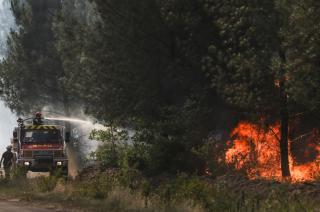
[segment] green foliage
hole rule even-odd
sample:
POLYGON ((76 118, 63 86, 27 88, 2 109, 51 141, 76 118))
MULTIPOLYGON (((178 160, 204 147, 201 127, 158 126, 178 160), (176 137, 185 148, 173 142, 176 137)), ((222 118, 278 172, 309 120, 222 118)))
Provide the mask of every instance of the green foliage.
MULTIPOLYGON (((104 1, 96 0, 90 7, 97 11, 90 23, 76 12, 69 12, 78 8, 73 0, 62 5, 62 10, 54 24, 57 41, 56 47, 60 55, 66 75, 65 84, 73 94, 84 100, 86 111, 100 119, 117 121, 119 127, 128 125, 138 133, 134 148, 128 148, 129 165, 144 167, 154 173, 169 170, 174 173, 179 169, 192 172, 200 168, 192 162, 195 157, 191 151, 193 147, 201 145, 202 141, 223 117, 212 119, 223 107, 207 79, 201 69, 201 59, 209 43, 208 39, 200 38, 209 35, 202 29, 211 29, 201 1, 182 1, 178 3, 171 1, 141 1, 133 3, 112 0, 104 1), (177 17, 171 15, 176 13, 177 17)), ((108 146, 107 154, 114 152, 112 146, 108 146)), ((90 13, 88 6, 84 11, 86 18, 90 13)), ((80 5, 87 5, 82 0, 80 5)))
POLYGON ((189 176, 185 174, 180 174, 182 175, 177 176, 177 178, 168 183, 163 185, 158 188, 160 193, 159 194, 162 199, 166 202, 176 201, 179 202, 186 200, 192 200, 195 202, 200 202, 206 205, 210 204, 210 200, 206 199, 211 196, 214 192, 214 188, 210 185, 194 176, 189 176))
POLYGON ((26 177, 27 171, 28 171, 26 167, 17 166, 12 169, 12 174, 11 174, 13 179, 24 179, 26 177))
POLYGON ((290 50, 290 54, 288 54, 288 61, 287 68, 291 71, 288 75, 289 81, 288 92, 292 99, 302 105, 304 110, 311 111, 318 114, 319 104, 319 95, 317 91, 319 87, 319 63, 318 65, 320 47, 319 44, 319 32, 318 30, 320 17, 317 11, 318 3, 312 0, 304 1, 297 0, 296 4, 292 5, 291 4, 288 28, 286 32, 287 38, 286 42, 288 47, 290 50))
POLYGON ((12 31, 8 39, 8 50, 7 57, 2 61, 0 66, 1 88, 3 93, 2 98, 11 109, 19 113, 27 113, 31 111, 38 110, 44 106, 50 104, 56 104, 59 108, 63 107, 66 102, 65 96, 68 96, 60 79, 64 76, 64 72, 61 66, 61 62, 54 46, 54 34, 51 28, 54 13, 60 8, 60 1, 29 0, 24 2, 14 0, 12 3, 12 8, 18 27, 16 31, 12 31))
POLYGON ((127 131, 119 129, 113 126, 109 126, 106 130, 93 130, 90 135, 90 139, 94 139, 95 140, 104 142, 104 144, 95 152, 94 152, 92 156, 104 167, 120 167, 124 165, 125 155, 125 150, 127 149, 128 135, 127 131))
POLYGON ((207 7, 207 11, 217 27, 217 36, 208 47, 208 57, 205 58, 205 69, 209 78, 212 82, 212 86, 217 88, 218 92, 225 98, 228 103, 238 108, 253 112, 261 112, 265 115, 276 107, 278 107, 277 92, 278 89, 274 83, 277 78, 275 74, 277 70, 272 70, 271 63, 279 45, 278 34, 278 11, 276 10, 274 1, 266 1, 255 2, 257 1, 239 1, 236 5, 231 1, 224 1, 221 5, 214 3, 207 7))
POLYGON ((89 138, 93 140, 101 141, 107 143, 111 143, 112 145, 121 144, 126 144, 128 140, 128 132, 125 130, 119 129, 112 125, 108 126, 107 124, 106 129, 107 130, 93 130, 90 135, 89 138))
POLYGON ((141 170, 145 170, 145 171, 149 169, 151 165, 150 152, 150 148, 147 144, 136 142, 133 143, 133 144, 126 147, 125 152, 125 163, 123 164, 125 168, 126 167, 141 170))
POLYGON ((41 192, 49 192, 53 191, 53 190, 56 186, 59 178, 58 178, 55 176, 52 176, 48 177, 41 177, 37 178, 36 182, 36 190, 40 191, 41 192))
POLYGON ((114 147, 108 144, 103 144, 105 145, 100 146, 98 150, 96 152, 92 153, 92 156, 99 162, 102 167, 107 168, 117 168, 122 166, 123 165, 122 161, 124 160, 124 148, 117 146, 114 147))
POLYGON ((227 173, 228 166, 225 162, 225 153, 227 149, 227 144, 217 139, 211 138, 209 138, 205 144, 196 149, 193 150, 195 155, 196 155, 204 161, 206 162, 206 171, 205 169, 206 174, 211 176, 212 178, 217 177, 223 173, 227 173))
POLYGON ((114 183, 118 182, 116 180, 113 176, 104 175, 106 174, 101 173, 100 175, 96 176, 91 180, 87 182, 82 183, 76 190, 77 195, 83 196, 89 198, 101 199, 105 199, 112 190, 116 184, 114 183))

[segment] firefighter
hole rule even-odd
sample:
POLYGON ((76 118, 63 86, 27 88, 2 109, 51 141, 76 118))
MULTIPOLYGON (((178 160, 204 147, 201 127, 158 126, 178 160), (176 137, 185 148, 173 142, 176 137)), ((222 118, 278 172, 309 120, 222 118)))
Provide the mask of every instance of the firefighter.
POLYGON ((10 174, 11 168, 14 162, 14 155, 11 150, 12 150, 12 146, 7 146, 7 151, 3 153, 0 163, 0 167, 1 167, 3 161, 3 165, 5 173, 5 178, 8 179, 10 178, 10 174))
POLYGON ((42 115, 40 112, 37 112, 34 119, 33 120, 33 125, 42 125, 43 124, 42 115))

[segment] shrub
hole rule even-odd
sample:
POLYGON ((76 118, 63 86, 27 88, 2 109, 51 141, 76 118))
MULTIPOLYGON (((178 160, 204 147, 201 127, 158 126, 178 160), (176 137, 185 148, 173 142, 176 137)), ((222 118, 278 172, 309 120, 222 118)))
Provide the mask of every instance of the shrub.
POLYGON ((53 191, 53 190, 56 186, 59 178, 55 176, 51 176, 47 177, 40 177, 35 180, 36 185, 36 189, 41 192, 48 192, 53 191))
POLYGON ((113 125, 111 124, 105 128, 107 129, 105 130, 93 130, 90 135, 90 139, 91 139, 103 142, 104 144, 99 147, 97 151, 93 153, 93 155, 96 159, 96 160, 100 162, 101 166, 105 168, 117 168, 122 166, 123 164, 123 160, 125 157, 125 149, 127 145, 128 137, 128 132, 125 130, 121 130, 113 125))
POLYGON ((27 168, 25 167, 17 166, 15 167, 14 167, 11 173, 13 179, 19 179, 26 178, 27 170, 27 168))
POLYGON ((210 198, 213 197, 214 191, 214 187, 205 181, 201 180, 196 176, 190 176, 186 174, 180 174, 174 179, 168 182, 161 185, 158 189, 158 193, 163 202, 182 202, 188 200, 192 203, 198 202, 206 206, 210 206, 210 198))
POLYGON ((87 182, 82 182, 78 184, 76 189, 75 190, 74 195, 97 199, 103 199, 107 197, 117 184, 117 181, 115 177, 106 175, 107 174, 101 173, 100 174, 96 176, 87 182))

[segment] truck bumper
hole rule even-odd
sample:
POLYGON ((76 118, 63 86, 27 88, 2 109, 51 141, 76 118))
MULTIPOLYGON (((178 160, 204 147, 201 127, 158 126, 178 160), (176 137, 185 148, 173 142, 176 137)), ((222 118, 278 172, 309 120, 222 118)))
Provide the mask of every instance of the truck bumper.
POLYGON ((67 169, 68 167, 68 159, 64 158, 54 158, 56 159, 48 158, 37 158, 31 159, 25 158, 21 158, 17 160, 17 162, 18 166, 27 168, 28 170, 35 171, 50 171, 58 168, 67 169))

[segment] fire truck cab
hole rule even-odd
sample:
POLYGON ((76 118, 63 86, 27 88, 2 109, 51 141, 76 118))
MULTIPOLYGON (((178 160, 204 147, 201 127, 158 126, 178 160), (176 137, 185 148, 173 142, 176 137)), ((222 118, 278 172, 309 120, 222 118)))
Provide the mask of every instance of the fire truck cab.
POLYGON ((18 127, 14 128, 12 142, 13 150, 16 154, 17 162, 17 167, 25 167, 25 170, 29 171, 42 172, 52 172, 57 170, 61 170, 64 175, 68 175, 68 158, 66 152, 66 138, 65 127, 62 125, 54 125, 44 124, 44 120, 41 114, 37 113, 31 124, 24 124, 25 120, 18 118, 18 127))

